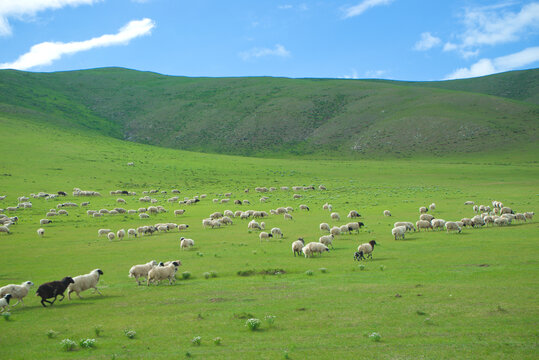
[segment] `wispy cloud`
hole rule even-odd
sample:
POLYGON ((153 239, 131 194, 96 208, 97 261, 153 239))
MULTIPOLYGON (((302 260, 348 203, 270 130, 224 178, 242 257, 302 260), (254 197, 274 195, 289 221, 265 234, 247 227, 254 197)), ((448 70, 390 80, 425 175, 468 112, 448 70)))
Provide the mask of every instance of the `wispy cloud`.
POLYGON ((351 74, 344 75, 339 77, 339 78, 346 79, 359 79, 359 77, 358 73, 356 69, 351 69, 351 74))
POLYGON ((155 26, 154 21, 148 18, 140 20, 135 20, 130 22, 119 30, 116 34, 106 34, 98 37, 83 41, 66 43, 60 42, 46 42, 40 43, 31 47, 30 51, 22 55, 13 62, 0 64, 0 68, 6 69, 7 68, 11 69, 26 70, 37 66, 48 65, 66 55, 71 55, 80 52, 89 50, 94 48, 128 44, 132 39, 149 34, 155 26))
POLYGON ((282 10, 286 10, 294 8, 293 7, 293 6, 289 4, 284 4, 286 5, 280 5, 279 4, 278 9, 282 10))
POLYGON ((27 16, 33 16, 37 13, 49 9, 59 9, 68 6, 75 7, 81 5, 91 5, 100 1, 101 0, 0 0, 0 36, 12 35, 12 30, 8 20, 8 18, 23 18, 27 16))
POLYGON ((379 79, 381 78, 388 73, 386 70, 369 70, 364 73, 364 77, 367 78, 374 78, 379 79))
POLYGON ((348 7, 343 9, 344 14, 344 18, 348 18, 360 15, 370 8, 382 5, 388 5, 395 0, 364 0, 358 4, 354 6, 348 7))
POLYGON ((284 46, 280 44, 276 44, 273 49, 269 48, 253 48, 249 50, 239 53, 240 58, 241 58, 245 61, 249 60, 253 58, 257 58, 269 56, 285 57, 289 57, 291 54, 284 46))
POLYGON ((516 53, 492 59, 485 58, 478 61, 468 68, 459 68, 445 78, 447 80, 454 79, 475 77, 488 75, 500 72, 514 70, 534 63, 539 62, 539 47, 530 47, 516 53))
POLYGON ((430 49, 441 44, 441 39, 430 34, 430 32, 425 32, 421 34, 421 39, 415 44, 414 49, 418 51, 425 51, 430 49))

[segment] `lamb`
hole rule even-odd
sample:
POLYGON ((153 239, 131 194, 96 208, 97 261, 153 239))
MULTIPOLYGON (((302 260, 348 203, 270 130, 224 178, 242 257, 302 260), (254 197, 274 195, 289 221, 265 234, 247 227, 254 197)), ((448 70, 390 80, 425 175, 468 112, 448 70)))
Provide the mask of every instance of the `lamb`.
POLYGON ((115 239, 115 235, 114 232, 110 232, 107 234, 107 238, 110 240, 108 241, 111 241, 115 239))
POLYGON ((117 236, 119 240, 121 240, 125 237, 126 233, 124 229, 121 229, 117 231, 116 236, 117 236))
POLYGON ((26 281, 19 285, 15 284, 11 284, 4 286, 0 288, 0 297, 4 297, 8 294, 11 294, 12 298, 19 300, 12 306, 16 306, 20 301, 24 306, 23 298, 27 296, 29 289, 35 284, 30 281, 26 281))
POLYGON ((420 220, 425 220, 430 222, 431 221, 434 219, 434 216, 429 214, 421 214, 420 216, 420 220))
POLYGON ((416 222, 416 226, 419 232, 422 229, 427 229, 427 232, 429 228, 432 229, 432 226, 430 222, 426 220, 420 220, 416 222))
POLYGON ((392 216, 390 211, 388 210, 384 210, 383 213, 384 216, 390 216, 388 217, 392 216))
POLYGON ((41 219, 40 222, 41 225, 43 225, 47 224, 52 223, 52 220, 46 219, 41 219))
POLYGON ((37 231, 38 236, 43 237, 45 232, 46 231, 42 228, 39 228, 37 231))
POLYGON ((181 237, 180 240, 180 248, 183 249, 187 249, 194 246, 194 241, 191 239, 187 239, 183 237, 181 237))
POLYGON ((10 300, 12 297, 12 295, 10 294, 6 294, 5 296, 0 299, 0 307, 2 308, 2 312, 4 312, 9 305, 10 300))
POLYGON ((326 235, 322 236, 319 238, 319 242, 323 244, 328 247, 329 247, 330 244, 333 249, 332 240, 334 239, 334 235, 330 234, 331 235, 326 235))
POLYGON ((423 206, 424 207, 420 207, 419 210, 419 211, 421 214, 426 213, 428 212, 428 208, 423 206))
POLYGON ((42 298, 41 303, 46 308, 45 302, 50 304, 52 306, 60 294, 63 298, 58 301, 62 301, 65 298, 64 293, 68 286, 74 283, 73 278, 69 277, 65 277, 59 281, 54 281, 45 283, 39 286, 37 290, 36 295, 42 298), (54 298, 52 302, 45 299, 54 298))
POLYGON ((295 258, 296 254, 296 252, 299 256, 302 252, 302 248, 304 247, 304 239, 302 238, 298 238, 298 240, 294 241, 292 244, 292 250, 295 258))
POLYGON ((314 253, 318 253, 321 254, 325 251, 329 252, 329 248, 323 244, 318 242, 311 242, 302 248, 302 251, 306 258, 311 257, 314 253))
POLYGON ((270 232, 271 232, 271 233, 274 237, 280 235, 281 238, 285 237, 284 236, 280 228, 275 227, 273 228, 272 228, 270 232))
POLYGON ((448 233, 451 231, 458 231, 458 233, 461 233, 462 229, 457 223, 458 222, 449 221, 445 223, 445 227, 448 233))
POLYGON ((270 232, 270 234, 266 232, 260 232, 259 237, 261 242, 264 239, 269 240, 270 237, 274 237, 273 236, 270 232))
POLYGON ((136 265, 132 266, 129 272, 129 277, 134 278, 135 278, 138 284, 139 286, 140 284, 139 278, 147 278, 148 274, 149 271, 154 267, 158 265, 157 261, 153 260, 145 264, 136 265))
POLYGON ((429 206, 429 210, 435 210, 436 208, 436 207, 435 203, 431 203, 429 206))
POLYGON ((358 250, 354 255, 354 260, 363 260, 365 259, 365 255, 370 258, 372 259, 372 253, 376 244, 376 240, 371 240, 369 243, 365 243, 358 246, 358 250))
POLYGON ((406 227, 407 226, 399 226, 392 229, 392 233, 395 239, 396 240, 401 239, 405 239, 406 227))
POLYGON ((335 226, 330 229, 330 234, 334 236, 341 235, 341 232, 339 227, 335 226))
POLYGON ((100 275, 103 275, 103 271, 99 269, 96 269, 85 275, 80 275, 73 278, 74 282, 67 287, 68 295, 68 299, 71 300, 70 294, 75 291, 77 295, 80 299, 82 299, 79 293, 92 288, 98 293, 102 296, 100 292, 97 287, 97 284, 100 278, 100 275))
POLYGON ((135 236, 133 237, 137 237, 137 233, 136 229, 130 228, 130 230, 129 228, 127 232, 128 236, 128 237, 135 236))
POLYGON ((180 264, 174 261, 166 266, 161 266, 155 267, 150 270, 148 274, 147 281, 147 287, 152 282, 157 282, 158 285, 161 280, 168 279, 170 285, 175 282, 175 276, 177 269, 180 264))
POLYGON ((111 229, 99 229, 98 232, 98 236, 106 235, 112 231, 111 229))
POLYGON ((320 227, 320 231, 325 231, 330 232, 330 228, 329 224, 325 223, 321 223, 319 227, 320 227))

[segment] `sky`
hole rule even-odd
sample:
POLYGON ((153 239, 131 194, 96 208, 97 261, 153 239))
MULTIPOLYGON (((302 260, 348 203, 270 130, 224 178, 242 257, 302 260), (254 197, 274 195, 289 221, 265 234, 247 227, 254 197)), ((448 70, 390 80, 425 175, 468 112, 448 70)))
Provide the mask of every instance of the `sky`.
POLYGON ((426 81, 477 77, 505 71, 535 68, 539 66, 539 1, 433 0, 351 0, 345 1, 203 0, 0 0, 0 68, 40 72, 64 71, 115 66, 170 75, 217 77, 270 76, 297 78, 379 78, 399 80, 426 81))

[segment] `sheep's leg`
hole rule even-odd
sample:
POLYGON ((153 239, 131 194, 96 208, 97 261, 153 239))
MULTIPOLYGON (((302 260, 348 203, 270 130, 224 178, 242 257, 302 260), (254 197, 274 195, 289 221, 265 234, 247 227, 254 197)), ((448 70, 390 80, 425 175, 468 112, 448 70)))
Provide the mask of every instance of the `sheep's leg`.
POLYGON ((10 307, 14 308, 12 307, 14 307, 22 301, 22 299, 18 299, 18 301, 10 307))
POLYGON ((74 291, 73 290, 69 290, 68 293, 68 299, 71 300, 70 294, 74 291))
POLYGON ((59 299, 60 303, 65 297, 66 296, 62 293, 60 294, 58 294, 62 296, 62 299, 59 299))
POLYGON ((100 294, 102 296, 103 296, 102 293, 101 294, 97 287, 93 288, 95 289, 94 294, 96 292, 100 294))
POLYGON ((51 304, 51 307, 56 300, 57 298, 57 294, 54 298, 54 300, 52 302, 45 300, 51 304))

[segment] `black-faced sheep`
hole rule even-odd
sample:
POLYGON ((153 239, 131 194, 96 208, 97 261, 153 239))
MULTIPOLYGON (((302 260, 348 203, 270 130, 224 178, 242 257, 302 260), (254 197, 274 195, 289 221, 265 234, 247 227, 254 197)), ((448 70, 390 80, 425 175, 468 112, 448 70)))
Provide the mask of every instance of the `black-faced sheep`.
POLYGON ((376 246, 376 241, 372 239, 369 243, 365 243, 358 246, 358 250, 354 255, 354 260, 363 260, 365 259, 365 255, 370 258, 372 259, 372 254, 374 247, 375 244, 376 246))
POLYGON ((80 296, 80 292, 93 288, 96 292, 102 295, 98 289, 97 284, 100 278, 100 275, 103 275, 103 271, 99 269, 96 269, 88 274, 77 276, 73 278, 74 283, 69 285, 67 289, 68 291, 68 299, 71 300, 70 294, 75 291, 79 298, 83 298, 80 296))
POLYGON ((59 294, 63 297, 58 301, 61 301, 65 298, 64 293, 68 286, 74 282, 73 278, 69 277, 65 277, 59 281, 54 281, 45 283, 39 286, 37 290, 36 295, 42 297, 41 304, 46 308, 45 302, 49 303, 52 306, 59 294), (54 298, 53 302, 45 300, 50 298, 54 298))

